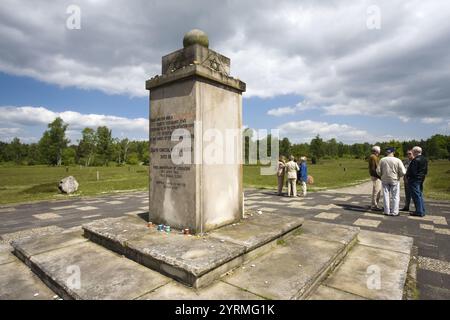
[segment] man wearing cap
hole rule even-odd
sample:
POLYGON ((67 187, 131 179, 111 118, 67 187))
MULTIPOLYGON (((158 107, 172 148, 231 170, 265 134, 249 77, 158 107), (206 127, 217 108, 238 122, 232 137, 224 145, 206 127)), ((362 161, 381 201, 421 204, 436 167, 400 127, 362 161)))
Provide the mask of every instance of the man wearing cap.
POLYGON ((377 169, 377 173, 381 178, 382 186, 383 190, 384 210, 384 215, 395 216, 399 216, 400 192, 400 178, 406 174, 406 169, 404 166, 402 161, 394 156, 395 148, 390 147, 386 149, 386 156, 380 160, 379 165, 377 169))
POLYGON ((374 210, 381 210, 379 207, 379 202, 381 194, 381 182, 380 178, 377 173, 377 169, 379 162, 380 147, 378 146, 373 146, 372 149, 372 153, 369 159, 369 173, 371 177, 372 183, 373 185, 372 190, 371 209, 374 210))
POLYGON ((415 205, 415 212, 410 215, 417 216, 425 217, 425 210, 423 198, 422 187, 425 177, 428 171, 428 162, 426 158, 422 155, 422 150, 420 146, 415 146, 412 150, 414 158, 409 165, 408 168, 407 174, 406 174, 408 181, 412 198, 415 205))

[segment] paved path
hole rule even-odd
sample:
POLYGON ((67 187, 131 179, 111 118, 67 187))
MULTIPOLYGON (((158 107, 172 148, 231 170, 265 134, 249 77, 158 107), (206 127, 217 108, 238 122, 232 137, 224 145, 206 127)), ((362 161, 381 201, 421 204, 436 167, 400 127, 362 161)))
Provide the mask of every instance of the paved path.
MULTIPOLYGON (((255 190, 245 190, 245 202, 246 210, 254 211, 261 210, 265 212, 276 211, 291 215, 301 216, 307 219, 361 227, 363 229, 410 236, 414 238, 414 243, 418 250, 417 258, 419 267, 417 276, 420 299, 450 299, 450 229, 448 225, 450 221, 450 202, 426 201, 428 215, 423 218, 411 217, 406 214, 396 217, 386 217, 379 213, 369 211, 370 196, 366 193, 370 189, 368 183, 350 188, 313 193, 304 198, 297 198, 279 197, 273 191, 255 190)), ((86 222, 107 217, 121 216, 125 214, 136 214, 148 211, 148 196, 147 192, 126 193, 92 198, 42 202, 12 206, 0 207, 0 234, 15 232, 38 227, 44 227, 54 225, 65 228, 77 227, 86 222)))
POLYGON ((0 207, 0 234, 10 233, 32 228, 43 227, 53 225, 65 228, 75 227, 93 220, 109 217, 117 217, 126 214, 134 214, 148 211, 148 192, 134 192, 132 193, 123 193, 92 198, 74 198, 70 200, 46 201, 27 204, 22 204, 15 206, 6 206, 0 207))

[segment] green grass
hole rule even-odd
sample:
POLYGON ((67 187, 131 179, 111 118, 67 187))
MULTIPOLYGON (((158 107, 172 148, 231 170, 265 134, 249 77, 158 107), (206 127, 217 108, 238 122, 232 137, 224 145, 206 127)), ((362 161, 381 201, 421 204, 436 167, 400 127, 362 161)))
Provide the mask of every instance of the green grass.
MULTIPOLYGON (((319 163, 314 165, 308 163, 308 174, 314 177, 314 184, 309 186, 307 190, 314 191, 332 188, 337 188, 357 184, 369 179, 368 174, 368 166, 367 161, 355 159, 340 159, 338 160, 324 160, 319 163)), ((265 176, 260 175, 260 166, 253 165, 255 166, 244 166, 244 187, 265 188, 276 188, 277 184, 277 179, 275 175, 265 176)))
MULTIPOLYGON (((70 167, 67 173, 65 167, 31 166, 0 166, 0 204, 3 204, 55 199, 67 199, 68 195, 63 195, 57 190, 58 181, 65 176, 72 175, 80 182, 79 190, 72 196, 91 196, 119 191, 142 190, 148 190, 148 167, 142 166, 108 167, 99 167, 81 168, 77 166, 70 167), (98 169, 100 176, 99 181, 95 178, 98 169)), ((324 160, 315 165, 308 164, 308 173, 314 177, 315 183, 308 187, 310 191, 332 188, 337 188, 357 184, 368 179, 367 163, 363 160, 351 159, 342 159, 338 160, 324 160)), ((441 161, 429 161, 429 172, 424 187, 425 196, 432 199, 443 200, 450 200, 450 161, 439 160, 441 161)), ((266 176, 260 175, 260 165, 244 166, 244 187, 276 189, 277 180, 275 175, 266 176)))
POLYGON ((438 160, 434 161, 429 161, 429 171, 424 184, 424 193, 426 198, 434 199, 439 200, 450 200, 450 161, 446 160, 438 160))
POLYGON ((87 168, 76 166, 70 167, 66 173, 66 167, 32 166, 0 166, 0 204, 26 202, 39 200, 60 199, 65 199, 69 196, 60 193, 57 187, 59 180, 69 175, 73 175, 80 184, 79 190, 72 196, 87 196, 126 190, 143 190, 148 189, 148 168, 143 166, 109 167, 91 167, 87 168), (97 181, 97 171, 99 171, 99 181, 97 181))

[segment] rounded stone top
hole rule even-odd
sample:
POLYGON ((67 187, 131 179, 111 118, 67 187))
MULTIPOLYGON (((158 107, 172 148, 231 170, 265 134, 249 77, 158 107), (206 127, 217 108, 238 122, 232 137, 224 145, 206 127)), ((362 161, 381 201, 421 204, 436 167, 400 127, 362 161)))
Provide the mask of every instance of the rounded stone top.
POLYGON ((209 41, 208 37, 206 33, 198 29, 194 29, 186 33, 183 39, 183 45, 185 48, 191 45, 198 44, 207 48, 209 47, 209 41))

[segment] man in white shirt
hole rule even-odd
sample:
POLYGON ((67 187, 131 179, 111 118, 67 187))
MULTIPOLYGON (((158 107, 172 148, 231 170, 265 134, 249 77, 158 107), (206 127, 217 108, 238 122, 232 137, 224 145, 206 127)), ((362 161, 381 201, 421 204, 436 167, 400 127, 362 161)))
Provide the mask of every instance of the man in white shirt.
POLYGON ((291 196, 296 197, 297 195, 296 181, 297 179, 297 171, 299 171, 299 167, 297 163, 294 160, 294 156, 290 155, 290 160, 286 165, 286 170, 288 182, 288 196, 291 197, 291 196))
POLYGON ((402 161, 394 156, 395 148, 390 147, 386 149, 386 156, 380 160, 379 165, 376 170, 378 174, 381 178, 383 191, 384 209, 384 214, 391 216, 399 216, 400 190, 400 178, 406 174, 406 170, 404 166, 402 161), (391 198, 393 202, 391 205, 391 198))

